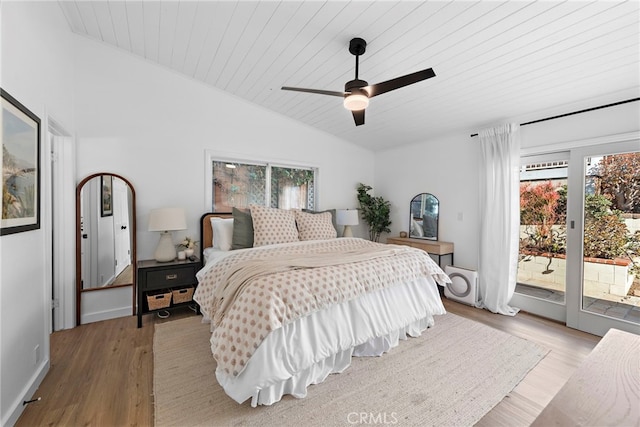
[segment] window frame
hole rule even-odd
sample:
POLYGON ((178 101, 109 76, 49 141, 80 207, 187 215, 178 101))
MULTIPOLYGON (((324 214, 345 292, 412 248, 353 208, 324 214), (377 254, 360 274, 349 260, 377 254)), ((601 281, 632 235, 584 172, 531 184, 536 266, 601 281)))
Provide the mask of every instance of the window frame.
POLYGON ((319 166, 312 164, 304 164, 296 162, 284 160, 263 158, 259 159, 248 157, 232 156, 214 151, 210 150, 205 150, 205 189, 204 206, 205 212, 214 212, 213 199, 213 173, 212 162, 220 162, 235 163, 249 165, 262 166, 266 166, 265 179, 265 193, 264 206, 270 206, 271 182, 271 167, 301 169, 313 171, 313 178, 314 182, 312 191, 314 203, 313 209, 317 211, 319 204, 319 166))

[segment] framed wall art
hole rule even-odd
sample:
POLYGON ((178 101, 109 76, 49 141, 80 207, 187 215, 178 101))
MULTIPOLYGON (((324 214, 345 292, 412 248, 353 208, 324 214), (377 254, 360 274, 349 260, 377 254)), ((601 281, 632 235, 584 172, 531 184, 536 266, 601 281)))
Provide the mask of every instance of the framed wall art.
POLYGON ((113 201, 112 197, 113 181, 113 175, 101 175, 101 216, 105 217, 113 215, 113 201))
POLYGON ((40 119, 28 109, 5 91, 0 88, 0 93, 2 109, 1 123, 2 133, 2 195, 3 199, 0 235, 5 235, 40 229, 40 184, 41 180, 40 159, 40 119))

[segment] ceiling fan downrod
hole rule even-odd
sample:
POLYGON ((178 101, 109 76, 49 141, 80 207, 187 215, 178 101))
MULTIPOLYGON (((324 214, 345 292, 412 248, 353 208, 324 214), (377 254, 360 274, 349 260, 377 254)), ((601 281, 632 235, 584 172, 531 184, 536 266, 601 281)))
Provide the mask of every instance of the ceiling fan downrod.
POLYGON ((355 70, 355 80, 358 80, 359 72, 359 56, 366 52, 366 41, 361 38, 354 38, 350 41, 349 48, 349 52, 356 57, 355 70))

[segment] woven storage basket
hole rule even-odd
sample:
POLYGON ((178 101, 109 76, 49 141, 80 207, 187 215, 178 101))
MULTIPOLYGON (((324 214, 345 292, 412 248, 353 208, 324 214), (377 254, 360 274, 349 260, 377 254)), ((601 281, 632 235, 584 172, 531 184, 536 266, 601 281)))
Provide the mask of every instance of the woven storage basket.
POLYGON ((182 303, 192 301, 194 291, 194 287, 185 287, 187 288, 174 289, 172 290, 173 296, 173 300, 174 304, 182 303))
POLYGON ((169 307, 171 305, 172 291, 159 291, 147 294, 147 299, 149 310, 155 310, 169 307))

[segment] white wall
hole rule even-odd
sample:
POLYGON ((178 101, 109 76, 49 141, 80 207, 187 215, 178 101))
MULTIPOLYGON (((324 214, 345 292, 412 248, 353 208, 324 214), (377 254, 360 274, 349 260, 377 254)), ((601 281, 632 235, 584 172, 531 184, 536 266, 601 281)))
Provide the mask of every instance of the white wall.
MULTIPOLYGON (((439 210, 438 240, 454 242, 455 248, 455 265, 475 269, 478 243, 477 225, 479 220, 477 186, 478 164, 480 153, 477 141, 471 141, 468 133, 456 133, 435 140, 395 149, 383 151, 376 154, 375 194, 389 200, 392 206, 391 224, 391 236, 397 236, 400 231, 409 231, 409 205, 412 198, 419 193, 426 192, 433 194, 439 199, 439 210)), ((442 261, 449 262, 448 257, 442 261)))
MULTIPOLYGON (((433 193, 440 201, 439 240, 454 242, 455 248, 455 264, 467 268, 477 269, 478 252, 479 202, 478 196, 479 164, 481 157, 478 137, 470 138, 471 131, 463 131, 410 146, 378 152, 375 156, 376 167, 375 176, 375 194, 383 196, 392 203, 392 235, 396 235, 401 231, 408 231, 409 215, 409 202, 414 195, 423 192, 433 193)), ((640 130, 640 101, 521 127, 521 146, 523 150, 535 151, 537 147, 561 146, 565 142, 575 141, 640 130)), ((543 118, 549 115, 542 112, 538 118, 543 118)), ((513 122, 519 123, 521 118, 512 118, 513 122)), ((550 109, 550 115, 559 114, 550 109)), ((573 110, 560 110, 565 113, 573 110)), ((628 96, 618 100, 632 98, 628 96)), ((603 104, 597 103, 592 107, 603 104)))
POLYGON ((272 160, 320 167, 318 209, 357 207, 356 189, 358 182, 373 183, 373 153, 332 136, 278 115, 107 45, 76 36, 73 44, 77 57, 75 96, 76 111, 78 181, 90 174, 103 171, 117 173, 127 178, 136 189, 138 259, 152 258, 160 235, 147 231, 149 209, 172 206, 185 207, 188 215, 188 230, 174 233, 175 242, 187 235, 198 239, 200 216, 211 208, 205 206, 205 151, 210 150, 223 156, 243 159, 272 160))
MULTIPOLYGON (((41 229, 0 237, 0 425, 13 425, 24 408, 22 402, 30 397, 47 371, 49 364, 49 343, 51 283, 50 262, 51 258, 50 191, 49 140, 41 137, 41 229)), ((34 113, 42 120, 42 136, 46 130, 45 117, 49 114, 66 127, 72 130, 72 96, 71 83, 73 78, 71 40, 69 30, 58 5, 54 2, 44 3, 3 1, 0 7, 1 37, 1 59, 0 86, 34 113)))

